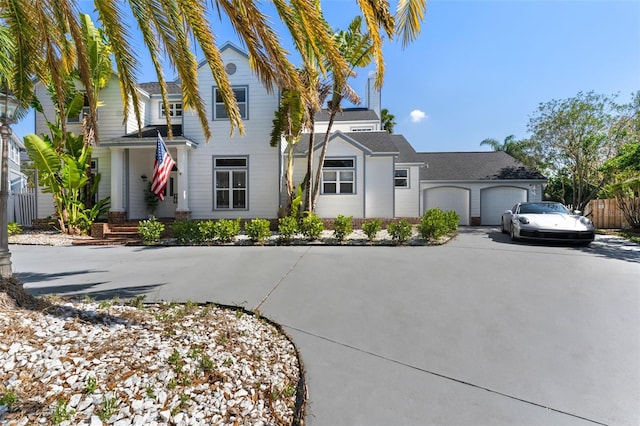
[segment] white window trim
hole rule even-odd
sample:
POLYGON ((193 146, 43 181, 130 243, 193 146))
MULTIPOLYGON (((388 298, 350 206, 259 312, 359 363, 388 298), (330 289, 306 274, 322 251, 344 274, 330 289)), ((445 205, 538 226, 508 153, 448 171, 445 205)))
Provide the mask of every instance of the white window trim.
POLYGON ((402 167, 398 167, 394 169, 394 188, 401 189, 410 189, 411 185, 410 184, 410 169, 408 168, 402 167), (406 171, 407 175, 406 177, 397 177, 395 176, 395 172, 401 170, 406 171), (397 179, 405 179, 407 184, 404 186, 397 185, 396 182, 397 179))
MULTIPOLYGON (((244 121, 249 119, 249 85, 235 85, 230 87, 233 90, 243 89, 245 92, 245 102, 238 102, 238 106, 244 104, 244 114, 241 114, 241 117, 244 121)), ((217 86, 214 86, 212 90, 212 106, 213 104, 212 113, 212 120, 215 121, 230 120, 225 110, 225 117, 217 117, 217 108, 220 104, 224 109, 224 103, 216 103, 216 96, 218 88, 217 86)))
POLYGON ((324 195, 356 195, 357 193, 356 179, 357 159, 354 157, 329 157, 324 160, 349 160, 353 161, 353 167, 324 167, 323 165, 322 171, 321 194, 324 195), (325 185, 324 172, 327 171, 336 171, 336 181, 326 181, 329 183, 335 182, 336 186, 336 192, 324 192, 325 185), (351 171, 353 178, 351 181, 346 181, 342 182, 340 179, 340 171, 351 171), (344 193, 340 191, 340 184, 348 182, 352 184, 352 192, 344 192, 344 193))
MULTIPOLYGON (((181 102, 176 101, 174 102, 169 102, 169 110, 173 112, 173 115, 170 115, 171 118, 174 118, 181 117, 183 112, 183 103, 181 102), (176 105, 180 105, 180 108, 177 108, 176 105), (179 110, 180 114, 178 115, 177 113, 179 110)), ((163 107, 164 106, 162 102, 159 102, 159 117, 162 118, 166 118, 166 115, 164 114, 163 107)))
POLYGON ((244 211, 249 210, 249 160, 248 156, 215 156, 213 159, 213 211, 244 211), (233 178, 232 173, 235 171, 243 171, 245 175, 245 186, 244 190, 245 196, 245 206, 240 208, 233 208, 233 188, 231 184, 233 178), (217 172, 228 172, 230 185, 227 190, 229 193, 229 207, 217 207, 217 195, 218 189, 216 186, 217 172), (245 166, 224 166, 216 167, 216 160, 220 159, 240 159, 245 160, 245 166))

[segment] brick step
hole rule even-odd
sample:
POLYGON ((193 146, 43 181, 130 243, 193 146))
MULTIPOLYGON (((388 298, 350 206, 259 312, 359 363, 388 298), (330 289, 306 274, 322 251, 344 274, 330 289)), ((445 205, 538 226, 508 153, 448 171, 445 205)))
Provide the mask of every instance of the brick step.
POLYGON ((95 246, 116 245, 121 245, 123 246, 127 244, 137 242, 130 239, 123 239, 109 238, 107 239, 77 239, 72 241, 72 245, 77 246, 95 246))
POLYGON ((138 232, 137 230, 133 231, 113 230, 109 230, 111 231, 107 231, 103 234, 105 239, 112 238, 118 239, 119 238, 131 238, 138 239, 139 237, 138 232))

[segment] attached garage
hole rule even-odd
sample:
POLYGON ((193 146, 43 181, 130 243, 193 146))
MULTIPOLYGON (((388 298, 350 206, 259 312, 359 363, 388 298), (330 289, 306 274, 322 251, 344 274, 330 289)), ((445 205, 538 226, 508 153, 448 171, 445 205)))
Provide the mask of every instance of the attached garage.
POLYGON ((470 219, 470 193, 469 189, 456 187, 437 187, 424 190, 424 199, 425 211, 437 207, 444 211, 453 210, 460 216, 460 225, 469 225, 470 219))
POLYGON ((480 191, 480 195, 481 225, 499 225, 501 218, 503 212, 509 209, 518 202, 527 202, 527 190, 523 188, 506 186, 494 186, 496 187, 485 188, 480 191))

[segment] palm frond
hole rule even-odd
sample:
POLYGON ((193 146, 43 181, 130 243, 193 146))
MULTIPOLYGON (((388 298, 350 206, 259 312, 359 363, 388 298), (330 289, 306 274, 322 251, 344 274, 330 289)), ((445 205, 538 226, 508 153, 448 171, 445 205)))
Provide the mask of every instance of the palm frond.
POLYGON ((402 40, 402 46, 405 47, 416 39, 420 32, 421 22, 423 21, 426 10, 426 0, 399 0, 396 12, 397 28, 397 32, 400 33, 402 40))

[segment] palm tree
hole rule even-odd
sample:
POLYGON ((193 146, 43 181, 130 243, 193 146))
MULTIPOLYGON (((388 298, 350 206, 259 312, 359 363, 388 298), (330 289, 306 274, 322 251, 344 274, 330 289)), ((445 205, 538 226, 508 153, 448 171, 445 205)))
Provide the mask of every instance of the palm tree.
MULTIPOLYGON (((197 80, 197 63, 190 40, 200 48, 212 72, 230 117, 231 133, 236 128, 243 130, 239 111, 207 16, 211 11, 225 14, 249 52, 256 73, 265 86, 304 90, 297 74, 270 23, 271 18, 262 13, 257 2, 245 1, 240 4, 223 0, 215 0, 210 3, 197 0, 141 0, 126 2, 111 0, 94 0, 94 7, 105 34, 111 46, 123 97, 124 114, 128 115, 131 105, 141 128, 141 119, 135 78, 139 66, 130 42, 131 35, 122 17, 130 13, 137 24, 156 71, 165 106, 168 102, 166 84, 160 59, 165 52, 175 69, 181 82, 185 107, 196 111, 207 140, 211 135, 203 101, 199 96, 197 80)), ((61 105, 66 95, 63 76, 77 66, 79 78, 86 90, 90 109, 91 127, 96 128, 96 103, 91 76, 89 53, 82 39, 82 30, 74 0, 0 0, 0 44, 12 39, 15 47, 10 64, 2 64, 5 58, 0 58, 0 70, 10 83, 10 87, 20 100, 28 104, 33 94, 34 78, 45 79, 49 73, 61 105)), ((297 47, 312 39, 310 51, 327 62, 338 80, 349 74, 349 66, 340 53, 337 40, 333 38, 323 18, 318 2, 294 0, 290 3, 280 0, 272 2, 281 20, 288 28, 297 47)), ((357 0, 372 40, 372 51, 378 67, 377 83, 380 87, 383 81, 382 32, 391 40, 397 33, 405 44, 417 38, 426 7, 426 0, 403 0, 397 8, 397 21, 390 11, 389 4, 375 0, 357 0)), ((303 52, 303 61, 308 62, 308 56, 303 52)))
POLYGON ((538 144, 532 139, 516 140, 514 135, 510 135, 505 138, 503 143, 501 143, 495 139, 491 138, 484 139, 480 144, 489 146, 495 151, 501 151, 506 153, 525 165, 532 168, 540 170, 544 168, 544 164, 537 152, 538 144))
POLYGON ((328 105, 329 120, 318 162, 317 169, 313 182, 311 201, 311 211, 315 211, 321 183, 322 170, 334 119, 337 113, 342 110, 341 101, 345 98, 355 104, 360 102, 358 95, 347 83, 348 78, 355 75, 354 68, 359 67, 365 67, 371 62, 375 54, 371 33, 362 33, 361 28, 362 20, 361 16, 356 16, 349 25, 348 30, 335 33, 334 39, 339 48, 342 56, 349 65, 349 68, 345 74, 341 69, 332 69, 332 87, 331 98, 328 105))
POLYGON ((381 118, 382 128, 387 131, 387 132, 392 134, 394 129, 394 126, 397 124, 395 120, 395 115, 389 113, 388 109, 384 108, 381 111, 381 118))

